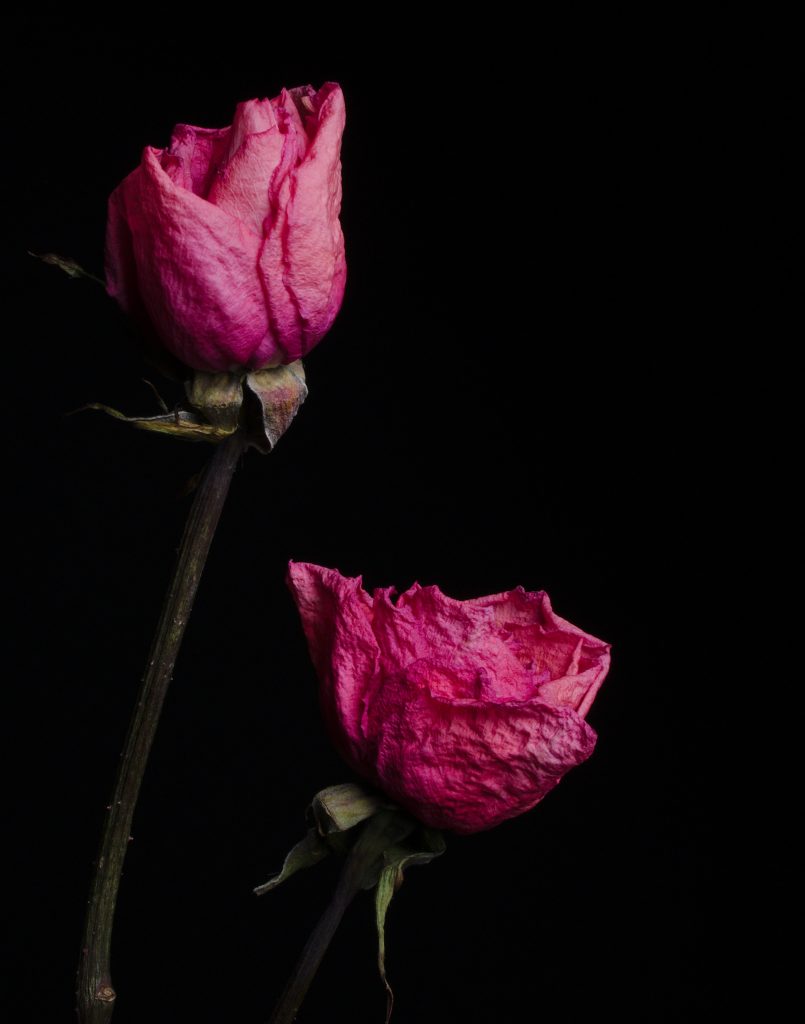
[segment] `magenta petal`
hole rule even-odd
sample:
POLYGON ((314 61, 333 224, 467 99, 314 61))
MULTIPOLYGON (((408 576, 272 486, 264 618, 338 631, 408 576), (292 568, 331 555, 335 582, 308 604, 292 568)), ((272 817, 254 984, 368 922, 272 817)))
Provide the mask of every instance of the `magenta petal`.
POLYGON ((270 101, 248 101, 239 106, 229 139, 230 152, 219 169, 207 195, 208 201, 236 217, 262 238, 264 221, 269 213, 269 184, 282 156, 283 142, 270 101))
POLYGON ((365 742, 361 729, 364 696, 369 680, 374 676, 377 654, 371 624, 371 599, 361 586, 361 580, 342 577, 338 572, 310 564, 290 562, 288 570, 288 583, 297 605, 313 661, 321 681, 321 705, 326 720, 343 756, 359 770, 363 763, 365 742))
POLYGON ((280 353, 283 362, 293 361, 305 351, 303 341, 303 326, 296 301, 288 286, 285 254, 288 214, 293 188, 292 171, 303 158, 307 147, 307 138, 297 107, 286 90, 273 103, 283 142, 279 163, 275 168, 269 184, 269 203, 270 213, 264 224, 264 241, 259 255, 258 270, 263 287, 271 333, 270 342, 257 355, 267 360, 280 353))
MULTIPOLYGON (((588 634, 553 612, 548 595, 543 593, 542 607, 543 627, 534 656, 550 675, 550 681, 540 686, 540 699, 572 707, 582 716, 586 716, 609 669, 610 661, 609 645, 588 634)), ((526 637, 526 644, 530 646, 534 643, 526 637)))
POLYGON ((412 697, 403 679, 385 688, 377 741, 377 780, 383 790, 428 825, 469 833, 489 828, 536 805, 561 779, 566 772, 591 755, 597 736, 587 723, 570 708, 538 704, 525 709, 495 705, 447 706, 429 698, 425 693, 412 697))
POLYGON ((211 184, 225 158, 229 148, 230 128, 214 129, 199 128, 189 125, 180 124, 175 126, 168 151, 178 162, 179 171, 173 180, 182 187, 206 199, 211 184))
POLYGON ((220 371, 247 364, 269 330, 262 291, 254 270, 261 241, 238 220, 174 183, 161 165, 158 151, 146 148, 141 167, 120 186, 138 272, 138 288, 146 309, 168 348, 186 364, 199 370, 220 371))
POLYGON ((237 104, 232 126, 229 131, 229 147, 225 160, 229 161, 235 156, 242 145, 252 135, 259 134, 276 129, 277 122, 272 103, 269 99, 254 99, 237 104))
POLYGON ((179 359, 192 368, 213 371, 257 368, 294 361, 320 341, 341 306, 346 274, 343 241, 338 217, 341 191, 339 151, 344 122, 344 99, 338 86, 330 82, 317 92, 308 85, 283 92, 275 99, 255 99, 239 104, 231 127, 216 130, 177 124, 167 151, 146 147, 140 167, 121 183, 110 198, 107 232, 107 290, 179 359))
POLYGON ((392 588, 378 589, 371 598, 357 579, 348 579, 331 569, 291 562, 288 574, 320 681, 323 712, 334 741, 351 766, 428 824, 466 833, 488 828, 535 805, 570 769, 587 758, 595 746, 595 733, 583 719, 609 667, 609 646, 553 614, 547 595, 516 590, 468 601, 453 600, 434 587, 413 587, 394 601, 392 588))
POLYGON ((324 96, 313 104, 316 111, 315 135, 301 164, 293 173, 293 182, 287 213, 287 225, 284 235, 284 279, 293 299, 303 328, 300 348, 287 353, 294 358, 304 355, 329 329, 342 302, 346 278, 344 244, 339 219, 341 200, 341 177, 340 148, 345 119, 343 94, 337 86, 331 84, 322 88, 324 96))
POLYGON ((123 309, 130 314, 137 315, 143 308, 138 288, 137 271, 132 234, 126 214, 125 195, 137 187, 136 180, 139 173, 138 168, 127 177, 109 198, 105 250, 106 284, 108 294, 117 300, 123 309))

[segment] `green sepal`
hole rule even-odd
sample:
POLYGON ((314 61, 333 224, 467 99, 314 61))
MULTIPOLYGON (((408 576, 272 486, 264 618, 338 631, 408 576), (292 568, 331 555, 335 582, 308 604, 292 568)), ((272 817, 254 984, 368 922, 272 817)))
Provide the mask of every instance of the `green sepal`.
MULTIPOLYGON (((315 795, 306 813, 310 828, 305 838, 295 845, 286 858, 281 871, 267 882, 255 888, 254 892, 259 895, 269 892, 299 870, 314 866, 330 853, 346 854, 350 847, 353 836, 344 834, 381 811, 395 809, 395 805, 351 782, 326 788, 315 795)), ((374 877, 366 887, 371 888, 374 883, 374 877)))
POLYGON ((405 869, 411 866, 425 864, 442 854, 446 848, 446 842, 441 832, 423 827, 417 834, 415 838, 403 844, 395 844, 387 848, 383 855, 384 866, 381 871, 375 890, 375 914, 378 937, 378 969, 387 994, 386 1024, 390 1021, 394 999, 393 992, 387 978, 385 966, 385 919, 392 897, 402 884, 405 869))
POLYGON ((346 783, 326 788, 315 795, 310 807, 310 813, 322 836, 345 831, 351 828, 382 810, 395 808, 393 804, 353 783, 346 783))
POLYGON ((297 871, 314 865, 331 853, 346 855, 369 841, 363 852, 364 861, 356 877, 357 887, 365 890, 375 888, 375 916, 378 939, 378 969, 387 994, 386 1024, 390 1021, 394 998, 386 973, 385 960, 385 921, 392 897, 402 884, 405 870, 412 866, 425 864, 444 853, 446 845, 443 833, 418 824, 401 809, 381 796, 351 782, 326 788, 315 795, 307 811, 310 827, 306 836, 288 854, 280 872, 253 892, 259 895, 271 891, 297 871), (371 819, 376 819, 362 828, 371 819))
POLYGON ((326 842, 320 835, 316 828, 309 830, 306 836, 292 848, 286 857, 280 872, 265 883, 255 888, 253 893, 260 895, 271 891, 298 871, 315 865, 330 854, 330 848, 326 842))

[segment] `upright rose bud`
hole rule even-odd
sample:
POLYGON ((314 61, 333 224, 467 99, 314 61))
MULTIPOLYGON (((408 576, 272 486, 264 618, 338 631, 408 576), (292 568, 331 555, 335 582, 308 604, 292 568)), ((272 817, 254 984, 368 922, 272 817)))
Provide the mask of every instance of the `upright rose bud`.
POLYGON ((213 372, 251 370, 293 362, 306 354, 325 335, 340 308, 347 274, 339 216, 341 197, 340 145, 345 121, 343 93, 336 83, 327 83, 317 91, 308 86, 285 90, 275 99, 254 99, 238 105, 232 126, 216 130, 177 124, 168 149, 144 148, 141 163, 110 196, 106 254, 107 289, 126 311, 150 328, 177 359, 193 369, 213 372))

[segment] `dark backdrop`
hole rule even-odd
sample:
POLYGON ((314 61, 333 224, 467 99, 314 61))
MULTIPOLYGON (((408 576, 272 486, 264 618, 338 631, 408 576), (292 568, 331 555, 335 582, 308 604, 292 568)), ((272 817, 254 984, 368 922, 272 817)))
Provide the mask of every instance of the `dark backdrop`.
MULTIPOLYGON (((281 26, 269 18, 197 29, 76 23, 71 16, 23 18, 9 51, 15 124, 8 129, 15 180, 4 196, 12 227, 5 278, 20 324, 7 335, 7 478, 17 515, 7 537, 12 613, 8 728, 11 892, 22 896, 5 954, 16 1021, 71 1020, 74 971, 89 873, 119 751, 187 509, 183 488, 209 455, 204 447, 151 437, 96 414, 64 415, 87 401, 103 401, 132 413, 156 411, 146 376, 171 400, 176 392, 141 360, 124 317, 100 289, 27 257, 26 250, 62 253, 101 274, 106 197, 149 145, 166 145, 172 124, 228 125, 236 102, 306 82, 340 81, 346 97, 342 216, 349 270, 345 304, 331 332, 306 361, 311 396, 274 455, 245 457, 232 488, 176 670, 137 811, 114 934, 115 1023, 263 1021, 335 880, 328 865, 257 901, 250 890, 274 871, 303 828, 303 808, 320 787, 351 778, 323 734, 305 642, 283 579, 287 559, 315 561, 376 585, 438 584, 450 596, 471 597, 515 587, 547 589, 559 614, 613 644, 612 670, 588 718, 600 736, 595 754, 532 812, 478 836, 451 839, 445 857, 409 874, 389 913, 387 943, 397 1022, 585 1021, 592 1013, 628 1020, 693 1020, 709 1016, 708 862, 704 852, 711 798, 703 770, 709 731, 696 604, 713 588, 706 560, 686 558, 690 524, 709 454, 697 432, 698 377, 712 316, 704 299, 713 282, 711 117, 718 102, 704 75, 714 43, 691 27, 683 42, 655 28, 604 23, 530 29, 488 12, 475 23, 425 29, 410 18, 330 24, 302 7, 281 26)), ((299 1021, 381 1022, 384 1011, 370 901, 363 899, 347 915, 299 1021)))

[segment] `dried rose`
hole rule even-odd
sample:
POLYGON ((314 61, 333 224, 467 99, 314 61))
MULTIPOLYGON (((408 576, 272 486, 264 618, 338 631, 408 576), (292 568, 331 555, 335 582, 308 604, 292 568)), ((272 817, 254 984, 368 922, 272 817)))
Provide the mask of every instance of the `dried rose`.
POLYGON ((565 773, 591 755, 597 736, 584 719, 609 668, 609 646, 556 615, 545 592, 529 593, 521 589, 465 601, 448 598, 435 586, 414 586, 393 601, 394 588, 379 588, 371 596, 363 589, 361 578, 345 578, 337 571, 306 563, 289 563, 288 582, 298 607, 320 684, 321 707, 335 744, 351 767, 428 826, 468 833, 489 828, 532 807, 558 783, 565 773))
POLYGON ((106 252, 107 290, 185 365, 206 372, 253 370, 293 362, 306 354, 328 331, 340 307, 347 273, 339 216, 341 197, 340 145, 345 119, 343 93, 336 83, 326 83, 318 92, 309 86, 285 90, 275 99, 254 99, 238 105, 232 126, 216 130, 177 124, 168 149, 145 147, 140 164, 110 196, 106 252))

